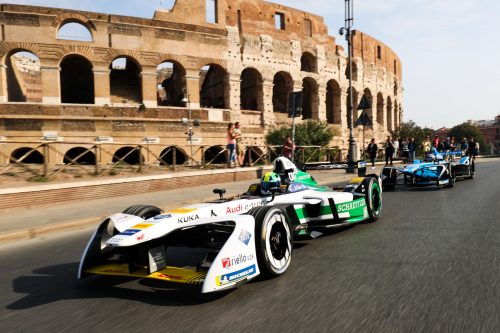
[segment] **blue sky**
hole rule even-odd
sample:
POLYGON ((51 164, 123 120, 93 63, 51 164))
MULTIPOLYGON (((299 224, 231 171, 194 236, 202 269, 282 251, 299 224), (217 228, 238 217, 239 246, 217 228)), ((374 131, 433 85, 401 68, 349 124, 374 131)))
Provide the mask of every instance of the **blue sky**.
MULTIPOLYGON (((500 1, 488 0, 354 0, 354 28, 370 34, 390 46, 399 56, 403 64, 404 107, 404 119, 416 121, 418 125, 436 128, 444 126, 450 127, 469 119, 491 119, 500 112, 500 43, 497 35, 500 31, 500 1)), ((170 8, 174 0, 106 0, 102 1, 90 0, 7 0, 8 3, 49 6, 143 17, 152 17, 155 9, 161 7, 170 8)), ((336 37, 339 44, 346 44, 338 34, 338 30, 344 23, 344 0, 275 0, 273 2, 308 11, 323 16, 329 28, 329 34, 336 37)))

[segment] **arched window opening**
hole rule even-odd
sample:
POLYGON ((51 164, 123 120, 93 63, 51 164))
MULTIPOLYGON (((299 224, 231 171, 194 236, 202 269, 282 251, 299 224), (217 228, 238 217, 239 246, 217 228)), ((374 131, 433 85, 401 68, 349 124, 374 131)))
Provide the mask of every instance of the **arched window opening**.
MULTIPOLYGON (((141 154, 140 156, 139 151, 138 147, 137 149, 133 147, 124 147, 119 149, 115 152, 115 153, 112 160, 113 163, 125 163, 131 165, 138 165, 140 162, 141 154)), ((142 160, 144 161, 144 159, 142 156, 142 160)))
POLYGON ((312 54, 308 52, 304 52, 301 57, 301 71, 308 72, 317 73, 318 71, 317 65, 317 61, 316 57, 312 54))
MULTIPOLYGON (((358 71, 356 63, 353 60, 352 63, 352 81, 357 81, 358 77, 358 71)), ((349 65, 347 65, 345 73, 346 78, 349 79, 349 65)))
POLYGON ((245 153, 244 160, 244 164, 247 165, 256 165, 256 164, 260 165, 265 164, 266 161, 263 157, 264 153, 262 151, 259 147, 251 146, 249 147, 248 147, 245 153))
POLYGON ((225 69, 218 65, 212 64, 203 67, 200 71, 200 93, 201 107, 208 108, 228 109, 229 83, 228 74, 225 69))
POLYGON ((84 25, 80 23, 76 22, 69 22, 62 25, 59 29, 57 35, 57 39, 68 40, 80 41, 87 42, 92 42, 93 38, 91 33, 89 29, 84 25))
POLYGON ((381 93, 378 93, 377 96, 377 121, 383 128, 384 124, 384 99, 381 93))
POLYGON ((28 147, 23 147, 17 149, 13 151, 9 160, 10 163, 14 163, 19 162, 17 163, 32 164, 43 164, 44 162, 44 156, 38 151, 28 147))
POLYGON ((240 96, 240 107, 242 110, 246 110, 263 111, 263 93, 262 76, 256 69, 252 68, 247 68, 241 73, 240 96))
POLYGON ((63 162, 66 164, 74 164, 74 163, 82 165, 95 165, 96 163, 96 157, 94 153, 85 148, 81 147, 75 147, 67 151, 64 157, 63 162))
POLYGON ((163 150, 160 156, 161 156, 161 163, 165 165, 181 165, 185 164, 188 160, 188 156, 187 155, 183 150, 175 146, 171 146, 163 150), (175 164, 174 161, 174 156, 175 158, 175 164))
POLYGON ((341 89, 339 84, 334 80, 330 80, 327 85, 326 102, 326 110, 327 122, 330 124, 341 124, 341 89))
POLYGON ((302 99, 302 119, 312 119, 317 117, 318 115, 319 100, 318 95, 318 86, 315 80, 311 78, 306 78, 303 80, 302 99))
POLYGON ((387 99, 387 129, 388 131, 392 131, 394 130, 393 123, 393 114, 392 101, 389 96, 387 99))
POLYGON ((160 64, 157 68, 157 101, 159 106, 175 106, 179 107, 186 105, 182 102, 186 88, 186 71, 180 64, 167 61, 160 64))
POLYGON ((228 160, 226 155, 227 151, 225 153, 223 148, 220 146, 212 146, 206 150, 204 154, 204 159, 205 163, 216 164, 226 164, 228 160))
MULTIPOLYGON (((373 99, 371 91, 367 88, 368 89, 365 89, 363 93, 363 97, 367 100, 370 106, 370 108, 365 108, 364 110, 368 115, 373 124, 374 119, 373 114, 373 99)), ((363 110, 359 110, 358 116, 359 118, 359 116, 363 110)))
POLYGON ((7 92, 8 102, 42 102, 42 85, 40 61, 36 55, 30 52, 22 50, 23 51, 14 51, 6 57, 6 70, 7 92))
POLYGON ((398 94, 398 85, 396 81, 394 84, 394 96, 397 96, 398 94))
POLYGON ((273 111, 280 113, 288 113, 289 101, 289 97, 293 89, 293 82, 292 78, 289 73, 285 72, 279 72, 275 74, 273 81, 273 111))
POLYGON ((110 76, 110 80, 111 100, 113 103, 134 104, 140 104, 142 101, 142 82, 140 74, 141 70, 134 59, 127 57, 119 57, 113 61, 110 67, 111 71, 110 76))
POLYGON ((61 102, 64 103, 90 104, 94 104, 94 77, 91 63, 84 57, 77 55, 70 55, 63 60, 60 66, 61 102))

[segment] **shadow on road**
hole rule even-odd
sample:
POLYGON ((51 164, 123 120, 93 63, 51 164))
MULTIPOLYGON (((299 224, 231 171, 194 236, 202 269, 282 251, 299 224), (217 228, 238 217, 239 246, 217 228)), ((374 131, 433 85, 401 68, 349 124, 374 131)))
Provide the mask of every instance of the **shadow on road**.
POLYGON ((12 281, 14 292, 27 295, 22 298, 8 305, 6 309, 15 310, 21 310, 33 308, 58 301, 68 299, 114 298, 132 300, 158 306, 187 306, 211 302, 224 297, 233 291, 231 290, 217 293, 201 294, 200 288, 188 287, 181 289, 183 285, 173 284, 145 279, 141 280, 124 277, 92 277, 86 280, 76 280, 76 274, 78 267, 78 262, 40 268, 33 271, 38 276, 21 276, 12 281), (118 286, 127 282, 142 290, 118 286))

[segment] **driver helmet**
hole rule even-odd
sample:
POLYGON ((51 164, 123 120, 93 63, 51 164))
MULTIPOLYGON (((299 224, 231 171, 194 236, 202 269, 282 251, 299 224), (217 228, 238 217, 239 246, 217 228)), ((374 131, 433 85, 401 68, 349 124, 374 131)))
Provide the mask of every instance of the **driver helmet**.
POLYGON ((262 177, 261 182, 261 190, 262 194, 269 194, 270 192, 269 190, 272 188, 281 186, 281 180, 279 175, 274 172, 268 172, 262 177))

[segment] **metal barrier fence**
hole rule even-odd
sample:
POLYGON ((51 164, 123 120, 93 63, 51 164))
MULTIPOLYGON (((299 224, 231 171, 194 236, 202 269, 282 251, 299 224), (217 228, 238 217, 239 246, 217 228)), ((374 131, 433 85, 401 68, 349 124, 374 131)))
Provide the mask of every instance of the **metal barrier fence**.
MULTIPOLYGON (((123 171, 138 173, 154 169, 175 171, 179 168, 194 168, 203 169, 228 167, 229 152, 226 146, 216 146, 201 145, 194 149, 191 157, 185 152, 190 151, 189 146, 168 146, 164 144, 150 143, 102 142, 30 141, 1 141, 0 146, 0 176, 18 176, 29 179, 50 180, 63 173, 69 173, 81 177, 85 175, 97 176, 114 175, 123 171), (8 144, 15 148, 10 154, 5 151, 8 144)), ((324 161, 341 162, 344 153, 336 148, 313 146, 297 146, 295 152, 294 158, 301 163, 324 161)), ((244 166, 252 166, 270 164, 281 152, 281 146, 269 146, 245 146, 244 166)))

